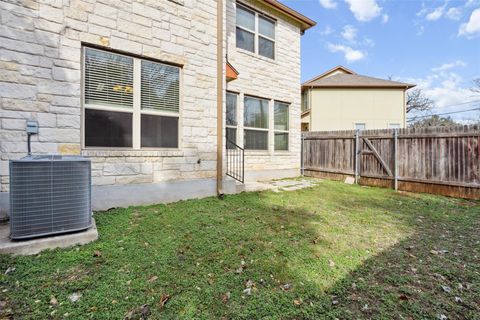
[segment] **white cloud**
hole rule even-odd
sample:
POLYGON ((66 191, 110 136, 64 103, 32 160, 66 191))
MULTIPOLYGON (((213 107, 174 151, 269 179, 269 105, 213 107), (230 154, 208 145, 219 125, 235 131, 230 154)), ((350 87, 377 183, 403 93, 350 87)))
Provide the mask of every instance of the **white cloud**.
MULTIPOLYGON (((437 108, 445 109, 446 108, 456 109, 456 105, 472 100, 472 92, 468 88, 464 88, 460 86, 463 80, 462 77, 457 74, 453 73, 446 73, 441 75, 437 76, 437 80, 441 80, 438 82, 432 82, 427 86, 423 88, 426 95, 430 97, 434 101, 437 108)), ((441 110, 444 111, 450 111, 448 110, 441 110)))
POLYGON ((334 31, 333 27, 332 29, 328 24, 324 29, 320 30, 319 33, 322 36, 327 36, 333 33, 334 31))
POLYGON ((476 9, 472 12, 468 22, 466 23, 462 23, 460 26, 458 35, 463 36, 461 35, 467 36, 474 36, 480 34, 480 8, 479 8, 477 9, 476 9))
POLYGON ((376 0, 344 0, 350 5, 350 10, 358 21, 369 21, 377 17, 381 14, 382 8, 377 4, 376 0))
POLYGON ((387 14, 383 14, 382 17, 382 23, 384 24, 388 22, 389 20, 389 15, 387 14))
POLYGON ((439 19, 443 16, 445 9, 445 5, 443 5, 443 6, 435 8, 434 10, 426 15, 426 19, 430 21, 434 21, 439 19))
POLYGON ((464 67, 467 65, 464 61, 460 60, 456 60, 456 61, 449 63, 442 64, 441 66, 432 68, 431 70, 434 72, 442 72, 458 67, 464 67))
POLYGON ((462 14, 462 10, 458 7, 451 7, 445 14, 446 17, 452 20, 458 20, 460 19, 462 14))
POLYGON ((333 44, 329 43, 328 46, 329 51, 334 52, 342 52, 344 55, 345 60, 350 63, 358 61, 363 59, 366 57, 366 53, 363 52, 359 50, 354 49, 348 46, 337 44, 333 44))
MULTIPOLYGON (((423 78, 403 78, 398 80, 401 81, 416 84, 418 88, 422 89, 426 96, 434 101, 434 108, 430 113, 438 113, 453 112, 472 108, 465 104, 465 103, 479 98, 468 88, 468 80, 466 86, 464 79, 459 75, 453 72, 439 71, 441 72, 435 72, 423 78)), ((473 113, 459 113, 450 115, 457 120, 468 120, 475 116, 473 113)))
POLYGON ((358 31, 356 28, 351 25, 345 25, 341 34, 344 39, 351 42, 355 41, 358 31))
POLYGON ((325 8, 328 9, 332 9, 337 7, 337 3, 333 0, 319 0, 320 5, 325 8))
POLYGON ((422 9, 418 12, 416 14, 417 18, 418 17, 425 15, 428 11, 428 8, 425 7, 425 3, 422 2, 422 9))

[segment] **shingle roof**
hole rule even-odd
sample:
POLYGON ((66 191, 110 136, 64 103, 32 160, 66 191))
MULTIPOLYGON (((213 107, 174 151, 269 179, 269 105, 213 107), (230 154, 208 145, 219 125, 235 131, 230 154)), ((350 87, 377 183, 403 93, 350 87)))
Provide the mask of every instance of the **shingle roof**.
POLYGON ((287 6, 276 0, 262 0, 263 2, 272 7, 276 9, 297 21, 300 22, 302 32, 316 25, 316 22, 287 6))
POLYGON ((344 87, 353 88, 368 88, 372 87, 377 88, 404 88, 406 89, 414 87, 416 85, 411 84, 377 78, 355 74, 349 74, 339 73, 327 77, 319 78, 314 78, 313 80, 303 83, 302 87, 332 88, 340 88, 344 87))

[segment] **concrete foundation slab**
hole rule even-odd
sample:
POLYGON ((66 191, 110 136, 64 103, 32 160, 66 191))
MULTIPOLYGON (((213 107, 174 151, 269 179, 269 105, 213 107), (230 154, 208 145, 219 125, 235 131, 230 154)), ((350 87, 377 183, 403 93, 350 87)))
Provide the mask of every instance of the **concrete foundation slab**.
POLYGON ((18 241, 13 241, 9 238, 10 232, 10 224, 4 224, 0 225, 0 254, 27 255, 33 255, 47 249, 63 248, 78 245, 83 245, 98 239, 98 233, 94 219, 92 217, 92 226, 88 229, 84 231, 64 234, 55 236, 36 238, 29 240, 18 241))

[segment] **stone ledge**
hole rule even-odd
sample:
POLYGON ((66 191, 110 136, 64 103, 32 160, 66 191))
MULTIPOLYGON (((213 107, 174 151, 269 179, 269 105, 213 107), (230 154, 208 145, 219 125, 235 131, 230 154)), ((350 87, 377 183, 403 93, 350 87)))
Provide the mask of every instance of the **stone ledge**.
POLYGON ((88 149, 84 149, 80 152, 83 156, 92 157, 184 157, 184 152, 180 150, 100 150, 88 149))
POLYGON ((95 221, 92 217, 92 225, 88 230, 54 236, 37 238, 29 240, 17 241, 10 240, 10 224, 4 224, 0 225, 0 254, 27 255, 33 255, 47 249, 64 248, 77 245, 83 245, 98 239, 98 233, 95 221))

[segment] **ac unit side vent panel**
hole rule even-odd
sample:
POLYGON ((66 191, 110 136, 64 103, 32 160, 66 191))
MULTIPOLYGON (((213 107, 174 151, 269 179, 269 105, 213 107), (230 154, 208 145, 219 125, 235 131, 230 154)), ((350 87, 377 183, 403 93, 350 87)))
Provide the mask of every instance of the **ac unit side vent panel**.
POLYGON ((91 164, 89 159, 75 156, 31 156, 18 160, 10 160, 10 223, 12 239, 21 239, 88 229, 92 224, 91 211, 91 164))

